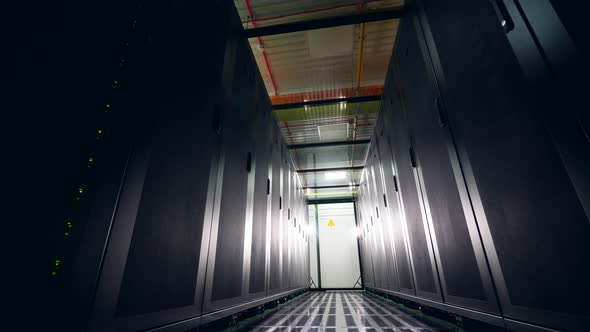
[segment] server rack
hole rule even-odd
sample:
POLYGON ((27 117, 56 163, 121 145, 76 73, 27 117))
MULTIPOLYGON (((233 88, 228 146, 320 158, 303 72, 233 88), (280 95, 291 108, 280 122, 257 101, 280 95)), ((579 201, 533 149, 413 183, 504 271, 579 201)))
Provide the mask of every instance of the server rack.
MULTIPOLYGON (((378 145, 378 155, 372 148, 367 161, 367 170, 382 168, 382 188, 371 185, 371 176, 362 178, 359 197, 359 215, 365 225, 379 203, 381 190, 391 201, 391 187, 399 189, 401 230, 395 232, 392 245, 397 249, 397 239, 401 235, 408 249, 407 255, 396 255, 397 276, 401 282, 403 260, 408 259, 416 293, 380 288, 377 270, 374 289, 513 330, 543 330, 547 328, 581 331, 588 325, 590 315, 583 303, 589 294, 582 262, 589 261, 587 239, 590 233, 586 194, 588 180, 587 163, 590 145, 579 133, 587 130, 586 117, 573 108, 558 113, 560 98, 569 98, 562 104, 571 106, 584 66, 575 72, 557 64, 559 56, 578 62, 567 32, 559 27, 560 19, 568 25, 562 6, 546 1, 452 1, 453 4, 422 0, 412 2, 410 15, 402 20, 389 70, 377 125, 371 145, 378 145)), ((363 249, 369 250, 376 261, 383 260, 381 251, 364 239, 363 249)), ((391 202, 387 202, 391 209, 387 222, 396 225, 391 202)))
POLYGON ((177 8, 161 3, 149 9, 155 21, 148 29, 152 35, 150 52, 151 60, 144 63, 143 71, 150 79, 145 91, 139 91, 138 95, 151 94, 153 101, 142 119, 137 120, 137 133, 116 201, 110 235, 102 232, 106 255, 100 264, 90 322, 87 326, 90 331, 120 330, 129 331, 153 329, 190 329, 305 289, 302 283, 282 281, 282 267, 289 268, 288 255, 283 265, 275 264, 281 253, 291 253, 291 271, 308 271, 301 266, 306 261, 298 257, 300 242, 295 240, 293 228, 281 228, 284 204, 288 204, 290 211, 299 210, 304 201, 295 200, 295 182, 287 173, 294 168, 283 156, 286 150, 279 128, 271 115, 270 103, 248 42, 243 39, 241 22, 231 2, 207 4, 216 22, 225 27, 211 36, 211 47, 206 57, 191 41, 199 29, 192 25, 207 24, 191 18, 204 7, 177 8), (199 59, 203 60, 198 67, 193 64, 199 59))

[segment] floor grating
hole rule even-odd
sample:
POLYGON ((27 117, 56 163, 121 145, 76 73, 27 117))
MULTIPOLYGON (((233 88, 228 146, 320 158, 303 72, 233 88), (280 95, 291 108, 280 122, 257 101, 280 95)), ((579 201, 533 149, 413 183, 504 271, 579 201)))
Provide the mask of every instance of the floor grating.
POLYGON ((419 320, 414 316, 402 310, 392 302, 368 294, 362 291, 330 291, 326 292, 310 292, 289 302, 275 313, 269 316, 252 328, 252 331, 307 331, 314 332, 367 331, 440 332, 449 330, 439 327, 435 327, 419 320))

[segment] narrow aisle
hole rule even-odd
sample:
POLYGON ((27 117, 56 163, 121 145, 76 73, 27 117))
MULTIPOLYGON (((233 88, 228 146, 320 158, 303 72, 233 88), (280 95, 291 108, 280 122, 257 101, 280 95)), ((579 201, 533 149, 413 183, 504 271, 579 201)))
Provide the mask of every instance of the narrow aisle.
POLYGON ((419 320, 408 312, 403 311, 392 302, 362 291, 329 291, 325 292, 310 292, 292 301, 257 325, 252 331, 323 331, 328 332, 339 331, 446 331, 446 329, 430 325, 419 320))

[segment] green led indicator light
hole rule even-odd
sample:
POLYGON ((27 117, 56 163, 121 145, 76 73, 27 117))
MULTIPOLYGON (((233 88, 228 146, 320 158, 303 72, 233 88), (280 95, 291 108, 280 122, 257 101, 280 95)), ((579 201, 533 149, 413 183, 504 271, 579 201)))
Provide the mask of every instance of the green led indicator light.
POLYGON ((64 235, 65 236, 69 236, 69 232, 65 232, 64 235))
POLYGON ((52 274, 50 275, 54 276, 58 273, 55 271, 54 271, 50 273, 52 274))
POLYGON ((67 222, 67 226, 68 228, 72 228, 72 223, 71 222, 67 222))
POLYGON ((111 105, 108 103, 106 104, 106 108, 110 108, 111 105))
POLYGON ((90 157, 89 160, 89 162, 93 162, 94 158, 93 160, 93 157, 90 157))
POLYGON ((97 134, 102 134, 102 130, 100 129, 99 128, 97 132, 99 133, 97 134))
POLYGON ((82 192, 84 191, 82 187, 80 187, 79 189, 78 187, 78 192, 80 193, 84 193, 82 192))

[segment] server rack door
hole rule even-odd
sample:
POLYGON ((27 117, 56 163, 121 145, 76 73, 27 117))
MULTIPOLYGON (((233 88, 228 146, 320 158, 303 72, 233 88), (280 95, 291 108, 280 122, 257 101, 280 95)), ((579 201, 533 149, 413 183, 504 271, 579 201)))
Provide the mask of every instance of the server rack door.
POLYGON ((388 210, 384 203, 386 203, 381 172, 381 160, 378 149, 378 139, 376 135, 373 137, 374 151, 372 156, 373 160, 373 165, 370 169, 374 183, 374 204, 378 213, 378 216, 376 220, 378 223, 378 241, 382 243, 381 245, 384 256, 383 257, 385 261, 385 271, 384 276, 385 282, 383 285, 385 289, 392 290, 399 290, 399 281, 397 275, 397 269, 394 255, 393 240, 389 237, 388 224, 391 222, 388 217, 388 210))
POLYGON ((289 160, 287 161, 288 165, 289 175, 288 179, 289 183, 288 208, 287 212, 288 216, 287 224, 289 241, 289 256, 288 287, 289 289, 293 289, 294 287, 296 272, 297 273, 295 260, 296 258, 296 238, 295 234, 296 214, 296 203, 294 193, 294 184, 295 186, 294 177, 294 173, 292 165, 289 160))
MULTIPOLYGON (((266 294, 266 277, 267 261, 266 257, 268 210, 269 201, 268 184, 270 177, 269 172, 271 156, 271 149, 272 143, 270 129, 268 125, 271 115, 269 108, 256 108, 256 125, 253 133, 256 140, 253 157, 253 163, 252 168, 255 173, 254 200, 251 236, 251 249, 249 280, 249 293, 256 297, 266 294)), ((260 83, 259 87, 260 99, 267 97, 261 94, 267 92, 260 83)))
MULTIPOLYGON (((425 1, 425 16, 429 25, 428 31, 436 45, 437 59, 444 73, 444 84, 443 94, 469 191, 503 312, 506 317, 566 330, 584 330, 590 323, 590 310, 586 302, 590 295, 590 284, 581 269, 590 259, 590 222, 563 162, 562 157, 548 128, 547 120, 536 112, 545 106, 538 103, 539 96, 532 93, 503 30, 499 26, 495 11, 487 1, 457 1, 453 2, 455 20, 441 14, 445 9, 435 1, 425 1), (465 52, 455 52, 459 46, 465 52)), ((557 117, 560 110, 552 110, 557 117)))
MULTIPOLYGON (((379 263, 377 260, 377 254, 374 247, 373 233, 371 231, 371 221, 373 217, 374 210, 372 209, 372 205, 370 193, 369 176, 368 170, 370 167, 371 160, 367 159, 364 169, 364 178, 363 187, 364 219, 363 217, 364 225, 364 230, 366 238, 367 252, 370 257, 371 265, 372 285, 376 288, 378 283, 380 283, 379 278, 379 263)), ((370 149, 368 153, 370 156, 370 149)))
MULTIPOLYGON (((384 131, 383 136, 379 133, 382 138, 377 143, 381 158, 381 164, 382 180, 384 184, 387 203, 388 204, 387 211, 389 218, 389 230, 393 243, 396 260, 396 264, 399 281, 399 291, 408 294, 414 294, 414 289, 412 273, 410 262, 408 255, 408 250, 405 235, 404 237, 403 217, 401 210, 399 194, 399 188, 397 176, 394 172, 394 166, 391 154, 391 146, 387 132, 383 127, 384 131)), ((384 127, 392 124, 384 121, 384 127)))
MULTIPOLYGON (((445 117, 442 101, 434 87, 435 82, 429 71, 421 50, 417 35, 407 40, 404 56, 400 58, 399 74, 405 93, 404 108, 412 138, 417 167, 415 173, 416 181, 420 182, 426 217, 429 225, 445 302, 489 312, 498 313, 498 307, 476 223, 466 191, 460 167, 445 117), (464 190, 461 194, 458 185, 464 190)), ((409 20, 401 24, 414 25, 409 20)), ((407 29, 414 33, 415 29, 407 29)))
POLYGON ((301 276, 300 252, 301 234, 301 217, 299 214, 300 208, 300 204, 299 189, 297 181, 297 174, 293 165, 291 163, 292 176, 291 174, 292 184, 292 191, 293 211, 292 211, 294 222, 295 227, 293 230, 294 253, 292 257, 292 271, 291 282, 290 286, 292 290, 299 287, 300 280, 301 276))
POLYGON ((208 234, 212 198, 214 193, 217 156, 219 138, 211 125, 215 120, 218 110, 203 90, 204 96, 179 96, 165 105, 161 105, 156 127, 148 139, 135 145, 121 193, 113 228, 98 287, 91 325, 93 331, 120 329, 125 330, 142 329, 197 315, 201 312, 202 283, 204 276, 206 258, 203 254, 208 246, 208 234), (202 111, 198 115, 190 110, 198 106, 202 111), (199 155, 194 154, 194 149, 200 151, 199 155))
POLYGON ((291 163, 291 167, 292 191, 292 215, 294 222, 298 227, 295 227, 293 231, 293 239, 292 239, 294 248, 291 263, 292 276, 290 276, 290 288, 293 289, 297 288, 297 282, 298 284, 300 270, 299 267, 299 241, 300 237, 298 232, 299 228, 299 224, 300 218, 298 214, 298 194, 297 189, 296 174, 293 166, 291 163))
POLYGON ((378 236, 375 223, 377 218, 376 215, 377 210, 375 206, 375 199, 373 193, 373 178, 371 170, 372 166, 372 158, 368 167, 365 167, 367 175, 367 193, 366 208, 368 217, 367 222, 368 235, 370 239, 370 251, 372 256, 375 287, 383 289, 386 289, 386 263, 381 243, 378 240, 378 236))
POLYGON ((369 281, 369 273, 368 268, 371 264, 370 260, 367 259, 366 252, 367 251, 365 238, 363 218, 362 201, 362 191, 359 191, 357 198, 357 208, 356 213, 357 227, 360 231, 359 240, 359 244, 362 262, 363 262, 362 267, 362 272, 363 279, 365 286, 369 281))
POLYGON ((294 190, 293 192, 294 200, 294 214, 296 221, 297 226, 294 238, 295 239, 296 248, 294 258, 295 256, 296 275, 295 273, 294 286, 291 288, 300 288, 300 283, 302 268, 300 259, 301 251, 300 253, 302 236, 301 222, 302 220, 299 212, 300 210, 300 204, 299 189, 297 179, 297 174, 294 166, 292 166, 294 190))
MULTIPOLYGON (((306 245, 307 245, 306 241, 308 229, 305 214, 304 216, 305 207, 306 207, 302 198, 300 202, 300 213, 302 232, 302 236, 300 242, 300 266, 301 270, 299 283, 299 287, 307 287, 306 284, 307 258, 306 245)), ((303 189, 300 189, 301 195, 303 198, 303 189)))
MULTIPOLYGON (((224 67, 230 66, 229 61, 221 61, 227 45, 226 31, 212 34, 208 42, 210 46, 210 55, 206 57, 179 37, 174 28, 166 22, 154 34, 167 39, 166 48, 156 43, 151 51, 151 66, 142 68, 152 78, 154 101, 151 105, 155 117, 146 109, 149 126, 139 129, 123 182, 97 287, 89 330, 94 331, 114 330, 125 331, 143 330, 200 315, 211 216, 212 200, 214 196, 219 142, 218 131, 223 110, 216 102, 221 94, 218 79, 224 67), (199 75, 202 79, 218 82, 202 87, 197 81, 183 80, 185 76, 199 75), (189 57, 192 63, 197 59, 207 64, 206 69, 188 66, 189 57)), ((217 20, 226 21, 224 15, 219 15, 221 8, 213 8, 217 20)), ((176 19, 181 14, 170 9, 170 19, 176 19)), ((183 33, 184 38, 192 37, 183 33)))
POLYGON ((369 216, 370 211, 368 211, 367 206, 366 199, 367 201, 366 194, 367 189, 366 170, 363 176, 363 180, 361 184, 363 188, 361 199, 362 207, 359 211, 361 232, 362 232, 362 239, 363 253, 365 258, 363 266, 365 270, 365 285, 375 287, 376 284, 375 279, 375 275, 373 257, 373 252, 371 238, 369 234, 369 216))
POLYGON ((305 277, 307 269, 306 260, 307 260, 306 249, 306 240, 309 228, 308 227, 307 219, 306 214, 307 206, 305 202, 303 186, 298 176, 299 190, 299 216, 298 220, 301 220, 302 233, 300 255, 300 263, 302 268, 301 277, 299 284, 300 287, 306 287, 306 277, 305 277))
MULTIPOLYGON (((414 174, 415 161, 413 155, 413 149, 408 132, 405 118, 401 108, 392 110, 393 152, 395 160, 395 173, 399 175, 399 187, 406 224, 407 238, 414 275, 414 283, 417 295, 441 301, 440 287, 427 224, 424 218, 417 185, 414 174)), ((394 53, 393 63, 395 67, 394 74, 398 75, 400 66, 402 66, 400 58, 404 56, 408 38, 416 38, 411 29, 411 22, 403 20, 398 33, 398 44, 394 53)), ((401 106, 404 107, 404 99, 405 90, 398 76, 394 76, 394 83, 401 99, 401 106)))
POLYGON ((301 242, 301 264, 303 265, 302 274, 300 282, 300 287, 308 287, 307 282, 308 278, 306 277, 307 273, 307 257, 308 259, 307 250, 307 240, 309 229, 308 225, 307 210, 307 205, 305 201, 303 186, 300 181, 300 215, 302 226, 303 234, 301 242))
MULTIPOLYGON (((248 65, 247 56, 238 56, 231 99, 228 104, 230 108, 225 116, 222 137, 222 153, 220 159, 218 178, 218 188, 216 194, 214 216, 211 233, 208 263, 208 269, 205 292, 205 306, 204 310, 208 312, 235 304, 242 300, 243 289, 245 240, 246 220, 249 199, 253 192, 248 192, 248 184, 254 173, 248 170, 253 148, 250 135, 251 131, 252 119, 251 113, 253 100, 248 83, 248 65)), ((245 45, 240 43, 238 49, 238 55, 246 53, 245 45)))
POLYGON ((289 284, 290 280, 289 275, 290 267, 291 245, 291 233, 292 225, 290 201, 291 201, 291 170, 289 166, 288 153, 284 143, 282 146, 282 152, 281 167, 283 171, 282 186, 283 184, 282 211, 282 221, 281 225, 282 241, 282 280, 281 289, 285 291, 289 290, 289 284))
POLYGON ((371 158, 371 163, 367 170, 369 182, 368 182, 370 201, 371 216, 370 223, 373 233, 374 248, 379 266, 376 268, 378 272, 376 280, 377 286, 382 289, 389 289, 388 276, 390 269, 387 258, 382 236, 381 221, 381 214, 377 192, 374 167, 378 161, 374 146, 372 147, 370 156, 371 158))
POLYGON ((291 286, 292 289, 296 289, 300 287, 302 269, 301 262, 301 230, 300 217, 296 215, 295 220, 296 218, 297 227, 294 231, 294 237, 295 249, 294 251, 295 253, 293 258, 294 262, 294 273, 293 282, 291 286))
POLYGON ((366 235, 367 252, 370 257, 370 261, 372 262, 371 268, 372 280, 372 286, 377 287, 381 284, 380 275, 380 271, 381 263, 380 265, 378 254, 376 250, 374 236, 374 232, 372 232, 373 227, 372 225, 374 210, 372 207, 372 203, 370 193, 369 179, 368 170, 369 168, 367 164, 365 167, 366 172, 365 193, 364 205, 365 205, 364 211, 365 211, 364 225, 365 237, 366 235))
POLYGON ((273 294, 278 292, 281 288, 282 272, 282 226, 282 176, 283 178, 281 151, 281 140, 280 131, 274 120, 272 120, 273 138, 272 163, 272 169, 271 192, 272 198, 271 211, 271 241, 269 269, 270 276, 269 283, 269 293, 273 294))
POLYGON ((398 281, 396 289, 391 290, 414 294, 411 270, 409 259, 407 252, 407 247, 402 226, 400 210, 400 203, 398 195, 398 186, 396 176, 394 176, 393 167, 389 142, 389 137, 386 133, 386 128, 389 124, 381 117, 382 124, 376 132, 379 136, 379 140, 375 141, 377 152, 380 159, 380 164, 378 169, 383 186, 383 192, 384 212, 387 217, 387 221, 385 230, 388 234, 392 253, 395 258, 395 264, 398 281))

